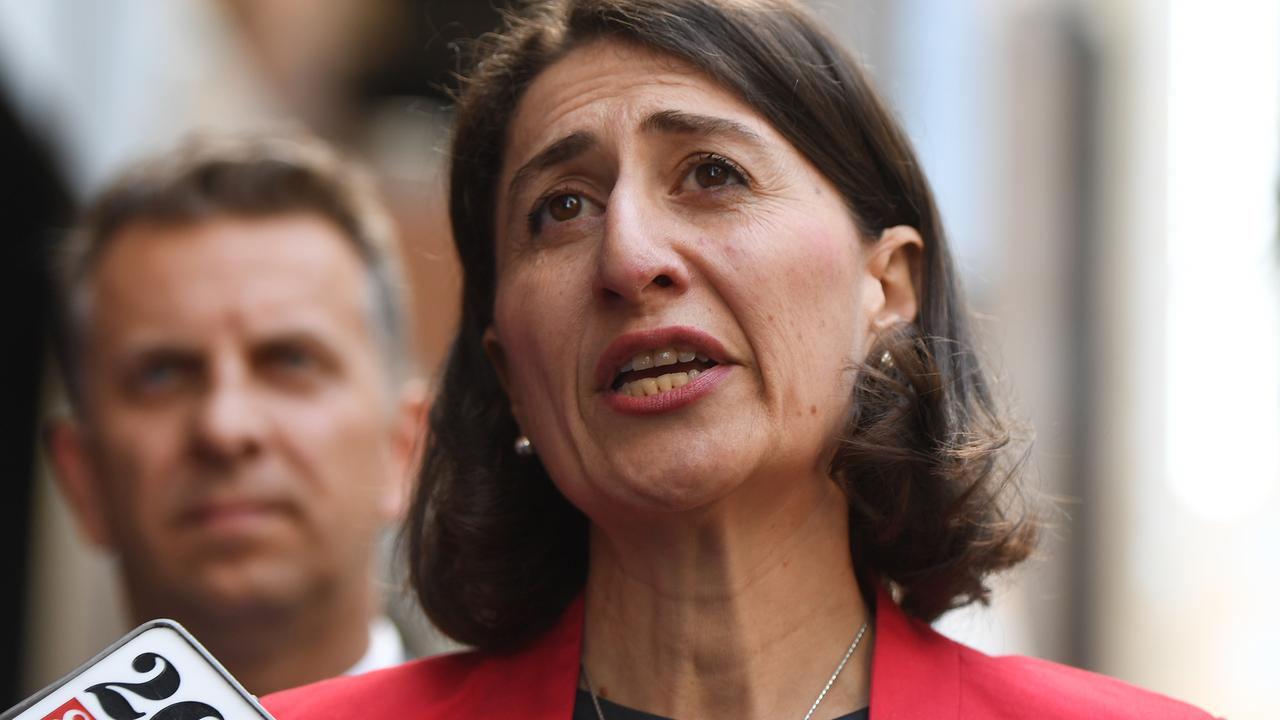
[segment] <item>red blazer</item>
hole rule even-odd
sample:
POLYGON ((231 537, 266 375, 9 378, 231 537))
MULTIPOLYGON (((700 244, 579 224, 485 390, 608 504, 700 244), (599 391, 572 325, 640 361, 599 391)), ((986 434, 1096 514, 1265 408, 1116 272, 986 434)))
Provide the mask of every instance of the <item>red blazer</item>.
MULTIPOLYGON (((1032 658, 1016 656, 992 657, 945 638, 926 624, 907 617, 883 591, 878 597, 870 701, 870 720, 961 720, 994 718, 1180 720, 1212 717, 1187 704, 1096 674, 1032 658)), ((578 682, 584 607, 579 596, 554 627, 529 646, 509 654, 465 652, 419 660, 359 676, 337 678, 267 696, 262 703, 277 720, 431 720, 447 718, 517 718, 563 720, 571 718, 578 682)))

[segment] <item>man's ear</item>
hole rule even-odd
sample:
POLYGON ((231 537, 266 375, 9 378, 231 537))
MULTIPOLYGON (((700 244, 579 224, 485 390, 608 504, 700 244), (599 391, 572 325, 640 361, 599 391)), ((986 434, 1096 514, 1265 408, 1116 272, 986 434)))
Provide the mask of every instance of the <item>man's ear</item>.
POLYGON ((867 270, 872 282, 870 305, 867 309, 872 331, 878 335, 901 322, 913 322, 918 314, 920 267, 924 244, 919 232, 913 227, 901 225, 885 229, 868 253, 867 270))
POLYGON ((393 420, 391 447, 392 452, 391 477, 383 499, 382 514, 387 521, 400 521, 408 507, 414 482, 423 457, 428 426, 428 414, 430 407, 429 393, 425 381, 415 378, 403 383, 396 399, 395 414, 393 420))
POLYGON ((107 518, 109 513, 104 490, 101 485, 103 479, 95 469, 91 450, 84 430, 71 418, 62 418, 50 422, 45 429, 44 436, 47 453, 53 465, 58 485, 76 517, 80 530, 90 543, 105 550, 112 550, 115 545, 107 518))
POLYGON ((494 369, 499 381, 511 404, 511 411, 518 424, 520 424, 521 413, 516 400, 511 390, 510 373, 507 356, 494 328, 491 324, 486 329, 482 340, 484 349, 494 369))

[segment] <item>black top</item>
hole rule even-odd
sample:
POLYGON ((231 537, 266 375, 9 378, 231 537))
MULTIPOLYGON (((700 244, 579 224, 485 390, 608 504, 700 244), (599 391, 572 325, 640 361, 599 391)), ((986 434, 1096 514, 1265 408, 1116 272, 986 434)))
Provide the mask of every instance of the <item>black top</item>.
MULTIPOLYGON (((605 720, 668 720, 659 716, 621 706, 604 699, 599 699, 600 706, 605 716, 605 720)), ((573 720, 598 720, 591 697, 585 689, 578 689, 574 709, 573 720)), ((864 708, 849 714, 833 719, 835 720, 869 720, 869 708, 864 708)))

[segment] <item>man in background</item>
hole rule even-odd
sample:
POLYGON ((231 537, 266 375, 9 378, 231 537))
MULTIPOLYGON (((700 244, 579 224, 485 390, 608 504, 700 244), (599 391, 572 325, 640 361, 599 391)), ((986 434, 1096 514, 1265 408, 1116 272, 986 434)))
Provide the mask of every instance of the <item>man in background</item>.
POLYGON ((404 302, 393 230, 366 176, 314 141, 276 137, 196 142, 131 170, 96 198, 68 242, 57 271, 62 302, 55 342, 73 414, 52 424, 46 438, 59 481, 86 538, 117 557, 133 621, 171 616, 189 629, 252 693, 261 694, 347 672, 359 672, 405 660, 399 636, 380 612, 376 562, 379 535, 403 510, 423 414, 422 385, 411 378, 404 302))

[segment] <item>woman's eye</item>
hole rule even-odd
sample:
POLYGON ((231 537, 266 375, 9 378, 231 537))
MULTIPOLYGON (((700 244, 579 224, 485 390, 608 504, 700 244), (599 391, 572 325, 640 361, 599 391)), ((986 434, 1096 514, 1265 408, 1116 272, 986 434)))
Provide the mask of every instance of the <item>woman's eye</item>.
POLYGON ((592 201, 581 194, 564 192, 555 194, 548 197, 536 206, 530 214, 528 219, 529 229, 532 234, 537 234, 549 223, 562 223, 574 220, 589 212, 593 206, 592 201))
POLYGON ((685 178, 683 185, 685 190, 702 189, 712 189, 732 185, 745 185, 746 181, 742 172, 727 160, 713 157, 705 160, 693 167, 685 178))
POLYGON ((582 209, 582 198, 575 194, 562 194, 548 200, 547 211, 551 218, 559 222, 565 222, 578 216, 582 209))
POLYGON ((702 187, 711 187, 722 186, 731 180, 730 174, 732 171, 724 165, 709 162, 698 165, 694 171, 695 180, 702 187))

